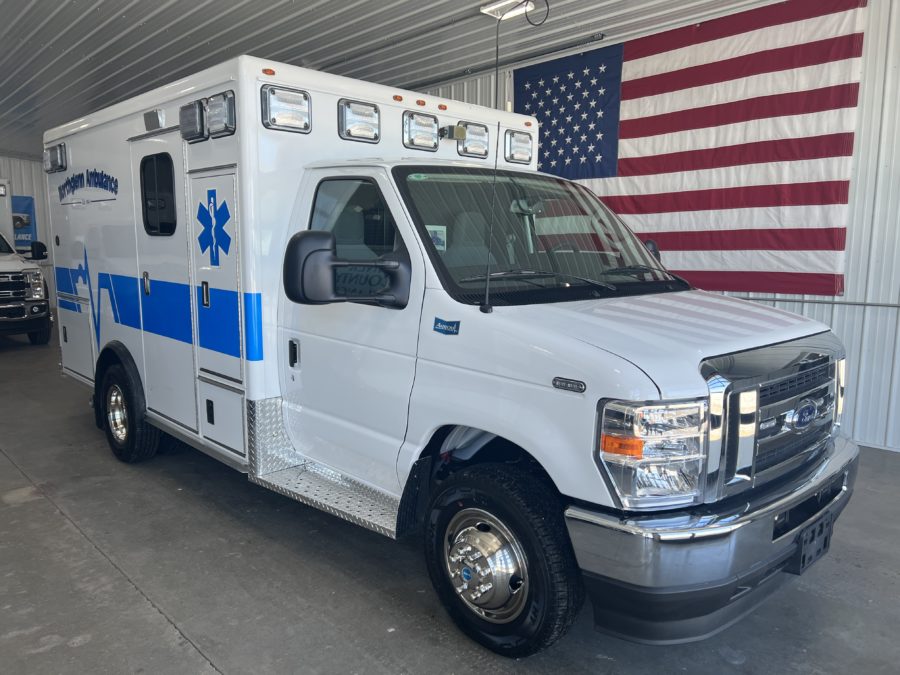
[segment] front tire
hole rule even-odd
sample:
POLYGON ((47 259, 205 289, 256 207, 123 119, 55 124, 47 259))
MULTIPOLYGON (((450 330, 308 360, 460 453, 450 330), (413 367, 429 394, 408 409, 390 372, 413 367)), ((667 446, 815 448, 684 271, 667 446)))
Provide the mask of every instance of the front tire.
POLYGON ((36 346, 41 345, 45 345, 49 343, 51 336, 51 324, 49 318, 48 318, 43 326, 38 331, 32 331, 27 334, 31 344, 36 346))
POLYGON ((140 383, 130 376, 121 365, 113 365, 107 369, 103 377, 100 393, 101 412, 107 439, 110 447, 117 458, 123 462, 134 463, 152 458, 157 452, 159 445, 159 430, 148 423, 145 418, 144 400, 140 383))
POLYGON ((460 470, 437 488, 428 508, 425 534, 426 562, 433 585, 449 614, 463 632, 491 650, 508 657, 522 657, 538 652, 560 639, 572 625, 583 602, 584 595, 580 575, 568 537, 560 502, 552 488, 525 470, 510 465, 484 464, 460 470))

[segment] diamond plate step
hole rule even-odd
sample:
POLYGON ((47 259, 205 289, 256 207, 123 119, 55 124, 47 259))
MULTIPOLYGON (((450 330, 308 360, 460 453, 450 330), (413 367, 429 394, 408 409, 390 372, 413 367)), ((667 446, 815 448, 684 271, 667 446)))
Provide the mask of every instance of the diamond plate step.
POLYGON ((250 480, 281 494, 392 538, 396 538, 396 525, 400 502, 398 498, 362 484, 326 467, 310 462, 259 476, 250 475, 250 480))

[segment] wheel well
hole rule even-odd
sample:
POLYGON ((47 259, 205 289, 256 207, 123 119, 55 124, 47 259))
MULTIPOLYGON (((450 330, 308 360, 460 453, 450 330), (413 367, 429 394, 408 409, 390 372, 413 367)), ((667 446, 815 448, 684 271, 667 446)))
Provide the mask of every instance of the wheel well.
MULTIPOLYGON (((95 368, 93 403, 95 422, 98 428, 103 428, 102 409, 100 402, 101 394, 100 389, 106 372, 112 365, 120 365, 128 371, 134 378, 137 383, 141 382, 138 370, 130 353, 125 345, 116 340, 107 344, 99 355, 95 368)), ((140 397, 143 401, 143 392, 139 392, 140 397)))
POLYGON ((501 436, 475 428, 456 425, 445 425, 436 430, 414 464, 407 480, 401 500, 397 531, 399 536, 416 532, 423 522, 432 491, 451 475, 464 467, 487 463, 514 464, 523 467, 559 496, 558 491, 552 479, 538 460, 521 446, 501 436))

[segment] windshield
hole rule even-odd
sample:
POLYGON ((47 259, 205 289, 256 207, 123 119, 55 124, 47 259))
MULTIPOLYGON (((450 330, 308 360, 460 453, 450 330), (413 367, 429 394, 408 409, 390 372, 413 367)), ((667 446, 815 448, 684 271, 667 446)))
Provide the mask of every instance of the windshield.
POLYGON ((0 234, 0 254, 10 254, 14 252, 10 245, 6 241, 2 234, 0 234))
POLYGON ((457 300, 470 304, 483 302, 489 272, 491 304, 522 304, 684 290, 687 284, 669 274, 634 234, 585 187, 549 176, 498 170, 495 185, 491 169, 424 167, 395 167, 394 174, 444 286, 457 300))

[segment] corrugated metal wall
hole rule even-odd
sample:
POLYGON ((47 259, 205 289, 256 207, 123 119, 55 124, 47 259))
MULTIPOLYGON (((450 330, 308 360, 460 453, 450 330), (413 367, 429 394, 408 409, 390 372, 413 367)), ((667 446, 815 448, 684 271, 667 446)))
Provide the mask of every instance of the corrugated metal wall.
MULTIPOLYGON (((846 289, 844 297, 803 296, 742 294, 759 302, 809 316, 830 325, 847 346, 850 380, 845 426, 853 438, 866 445, 900 450, 900 113, 900 4, 891 0, 869 0, 860 106, 860 122, 854 150, 854 171, 850 197, 852 218, 848 228, 846 289)), ((495 79, 491 73, 436 86, 429 93, 478 104, 493 105, 495 79)), ((501 102, 509 99, 505 91, 510 85, 512 69, 501 69, 501 102)))
MULTIPOLYGON (((49 216, 47 204, 45 175, 40 162, 31 160, 0 156, 0 177, 11 181, 12 195, 25 196, 32 196, 35 201, 35 214, 37 222, 37 238, 50 248, 49 233, 49 216)), ((55 292, 53 275, 46 272, 50 267, 50 261, 42 264, 51 292, 55 292)))

